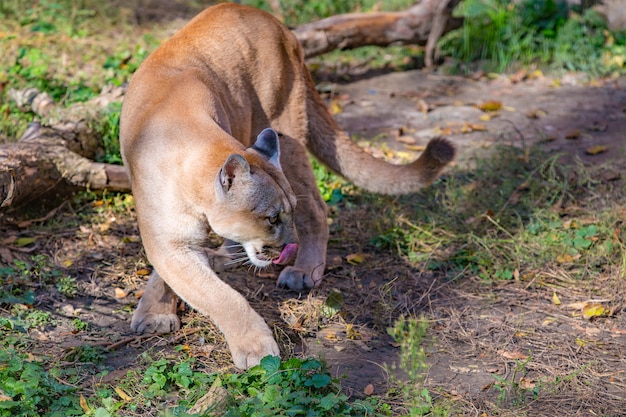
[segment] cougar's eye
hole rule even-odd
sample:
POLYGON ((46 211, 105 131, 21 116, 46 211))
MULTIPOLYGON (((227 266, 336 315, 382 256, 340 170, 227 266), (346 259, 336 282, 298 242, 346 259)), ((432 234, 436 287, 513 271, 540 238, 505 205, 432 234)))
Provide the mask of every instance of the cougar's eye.
POLYGON ((272 225, 274 225, 278 222, 279 218, 278 214, 271 216, 267 218, 268 222, 272 225))

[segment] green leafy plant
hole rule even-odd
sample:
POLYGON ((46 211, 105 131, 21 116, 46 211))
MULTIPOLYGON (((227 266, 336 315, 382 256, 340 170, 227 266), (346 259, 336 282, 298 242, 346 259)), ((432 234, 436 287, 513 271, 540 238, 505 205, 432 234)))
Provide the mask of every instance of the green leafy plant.
MULTIPOLYGON (((203 402, 201 397, 209 391, 215 393, 216 398, 204 407, 203 416, 220 415, 231 417, 283 415, 296 416, 381 416, 391 415, 388 405, 380 404, 375 399, 361 400, 351 400, 341 392, 339 381, 331 376, 323 363, 319 360, 294 358, 282 361, 277 357, 267 357, 262 360, 261 364, 242 373, 224 374, 208 374, 195 370, 195 359, 185 356, 182 360, 174 361, 164 358, 153 361, 147 368, 142 378, 137 378, 131 372, 120 386, 129 391, 141 392, 140 398, 134 398, 127 407, 134 408, 152 405, 171 395, 173 391, 177 392, 180 399, 177 406, 167 410, 166 415, 188 416, 194 404, 203 402)), ((110 393, 103 392, 101 412, 103 412, 115 405, 110 393)))
POLYGON ((82 331, 87 330, 89 326, 88 323, 87 323, 83 321, 78 318, 74 318, 72 322, 72 324, 73 328, 77 331, 82 331))
POLYGON ((396 321, 395 326, 388 329, 388 333, 393 337, 400 346, 400 363, 399 367, 407 377, 403 378, 397 376, 398 366, 392 363, 390 374, 395 385, 400 387, 408 411, 406 415, 412 417, 428 415, 439 416, 445 416, 449 414, 445 407, 435 404, 428 389, 424 385, 424 380, 428 367, 424 346, 424 339, 429 323, 423 318, 410 317, 408 318, 402 317, 396 321))
POLYGON ((70 276, 63 276, 57 280, 55 285, 58 291, 62 294, 69 298, 72 298, 76 296, 78 290, 77 288, 76 279, 70 276))
POLYGON ((67 350, 64 356, 64 360, 69 362, 88 363, 92 363, 96 364, 100 363, 104 360, 105 352, 103 348, 99 346, 83 345, 78 346, 74 347, 67 350))
POLYGON ((329 171, 322 165, 314 159, 311 159, 314 174, 318 188, 320 191, 324 201, 331 205, 336 204, 342 201, 344 196, 342 189, 346 185, 345 181, 333 173, 329 171))
POLYGON ((78 397, 74 395, 75 388, 61 383, 51 376, 40 362, 30 358, 24 354, 20 354, 10 349, 0 349, 0 390, 0 417, 27 416, 42 416, 49 417, 77 415, 82 415, 78 397))
POLYGON ((525 360, 517 361, 510 379, 505 378, 499 375, 492 374, 496 381, 494 388, 499 392, 498 396, 498 400, 501 404, 506 402, 510 402, 515 406, 521 406, 527 403, 529 395, 532 399, 536 399, 541 389, 541 383, 525 384, 524 378, 528 372, 526 366, 532 357, 528 356, 525 360))
POLYGON ((222 378, 223 385, 232 396, 232 404, 224 415, 229 417, 246 416, 279 415, 283 413, 294 416, 359 416, 372 415, 375 411, 375 404, 369 401, 356 400, 350 403, 347 396, 341 393, 338 381, 330 376, 324 364, 318 360, 293 358, 283 362, 277 357, 267 357, 262 360, 260 365, 251 369, 243 375, 233 374, 222 378))
POLYGON ((456 12, 465 18, 463 27, 445 36, 442 43, 443 52, 457 58, 460 67, 476 61, 487 70, 504 71, 517 64, 526 65, 537 63, 549 64, 552 68, 588 72, 592 75, 604 75, 615 71, 624 72, 624 59, 612 58, 617 50, 614 45, 620 46, 624 45, 624 41, 619 34, 611 34, 608 30, 605 21, 593 9, 588 9, 581 15, 569 10, 566 2, 555 0, 527 0, 519 2, 508 0, 466 0, 459 5, 456 12))
POLYGON ((52 317, 50 312, 46 312, 39 310, 32 310, 25 314, 25 320, 33 327, 42 327, 53 323, 52 317))

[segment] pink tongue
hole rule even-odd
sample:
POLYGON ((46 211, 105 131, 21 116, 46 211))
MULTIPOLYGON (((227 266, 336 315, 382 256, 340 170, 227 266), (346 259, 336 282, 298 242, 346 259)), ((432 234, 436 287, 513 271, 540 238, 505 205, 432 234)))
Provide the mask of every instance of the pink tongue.
POLYGON ((282 265, 288 263, 296 254, 298 249, 298 245, 294 243, 290 244, 287 244, 282 251, 278 259, 273 260, 274 265, 275 264, 282 265))

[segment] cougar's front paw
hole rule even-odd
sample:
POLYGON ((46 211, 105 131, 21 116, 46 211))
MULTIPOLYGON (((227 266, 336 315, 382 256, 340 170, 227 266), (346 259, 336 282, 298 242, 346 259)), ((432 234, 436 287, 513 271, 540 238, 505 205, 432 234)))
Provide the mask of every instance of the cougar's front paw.
POLYGON ((248 332, 245 337, 237 340, 229 341, 229 345, 233 358, 233 362, 237 368, 244 370, 259 364, 262 358, 269 355, 274 356, 280 356, 280 350, 269 329, 263 330, 248 332))
POLYGON ((180 329, 180 321, 176 314, 148 313, 140 313, 137 309, 132 317, 131 326, 131 330, 138 334, 151 333, 168 333, 176 331, 180 329))
POLYGON ((308 290, 313 288, 321 283, 321 273, 317 281, 311 275, 300 269, 292 266, 288 266, 282 270, 277 281, 277 285, 282 288, 285 288, 296 291, 301 291, 308 290))

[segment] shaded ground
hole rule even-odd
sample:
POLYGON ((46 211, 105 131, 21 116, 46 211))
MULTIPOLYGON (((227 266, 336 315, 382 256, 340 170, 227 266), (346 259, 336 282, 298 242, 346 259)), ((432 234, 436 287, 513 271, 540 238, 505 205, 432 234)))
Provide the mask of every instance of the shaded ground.
MULTIPOLYGON (((397 361, 398 347, 385 330, 401 314, 424 314, 431 322, 427 350, 430 369, 425 383, 432 393, 455 404, 460 415, 490 415, 500 395, 500 404, 522 403, 507 415, 622 415, 626 409, 626 316, 623 310, 626 288, 618 268, 607 268, 607 275, 592 283, 574 282, 566 273, 543 271, 531 280, 521 279, 486 285, 480 278, 456 280, 437 271, 418 270, 392 251, 378 249, 369 242, 378 235, 390 210, 410 211, 414 200, 355 195, 330 211, 333 218, 325 285, 309 294, 295 294, 274 288, 276 274, 271 271, 256 275, 245 269, 232 270, 223 278, 244 294, 275 330, 285 355, 308 353, 325 357, 337 375, 347 375, 343 384, 357 396, 371 383, 375 394, 384 394, 390 382, 385 366, 397 361), (566 304, 591 298, 608 299, 617 307, 614 317, 588 321, 572 315, 566 304), (325 318, 319 307, 334 289, 343 294, 342 314, 325 318), (496 388, 494 375, 516 382, 524 389, 496 388), (564 305, 556 306, 550 299, 557 288, 564 305), (358 262, 348 262, 349 255, 362 255, 358 262), (518 365, 529 357, 521 371, 518 365)), ((509 143, 521 147, 542 142, 546 153, 559 151, 593 165, 621 155, 626 124, 626 82, 623 78, 588 84, 575 77, 561 79, 561 87, 545 76, 513 81, 508 77, 470 79, 416 71, 379 76, 344 85, 333 85, 336 118, 345 129, 361 137, 362 144, 381 156, 400 161, 413 158, 430 137, 443 133, 459 146, 458 166, 471 166, 474 157, 488 158, 495 144, 509 143), (476 104, 497 100, 504 107, 491 114, 477 108, 476 104), (588 155, 594 145, 607 146, 602 153, 588 155)), ((103 366, 111 371, 103 380, 110 381, 138 367, 142 355, 184 344, 210 371, 230 369, 230 362, 223 339, 206 319, 185 308, 181 313, 185 327, 175 335, 136 337, 129 333, 130 314, 150 268, 142 251, 131 202, 124 196, 105 196, 99 200, 66 204, 44 221, 19 224, 20 219, 5 219, 0 236, 0 257, 5 264, 17 259, 29 260, 32 254, 47 254, 62 271, 78 279, 78 296, 69 299, 55 290, 38 292, 35 307, 52 312, 59 325, 32 331, 34 354, 63 358, 69 367, 75 363, 71 353, 84 344, 109 348, 103 366), (74 317, 90 324, 87 331, 75 332, 71 324, 74 317), (33 238, 34 242, 20 247, 17 238, 33 238)), ((619 173, 624 164, 620 159, 612 161, 603 178, 614 187, 622 187, 619 173)))

